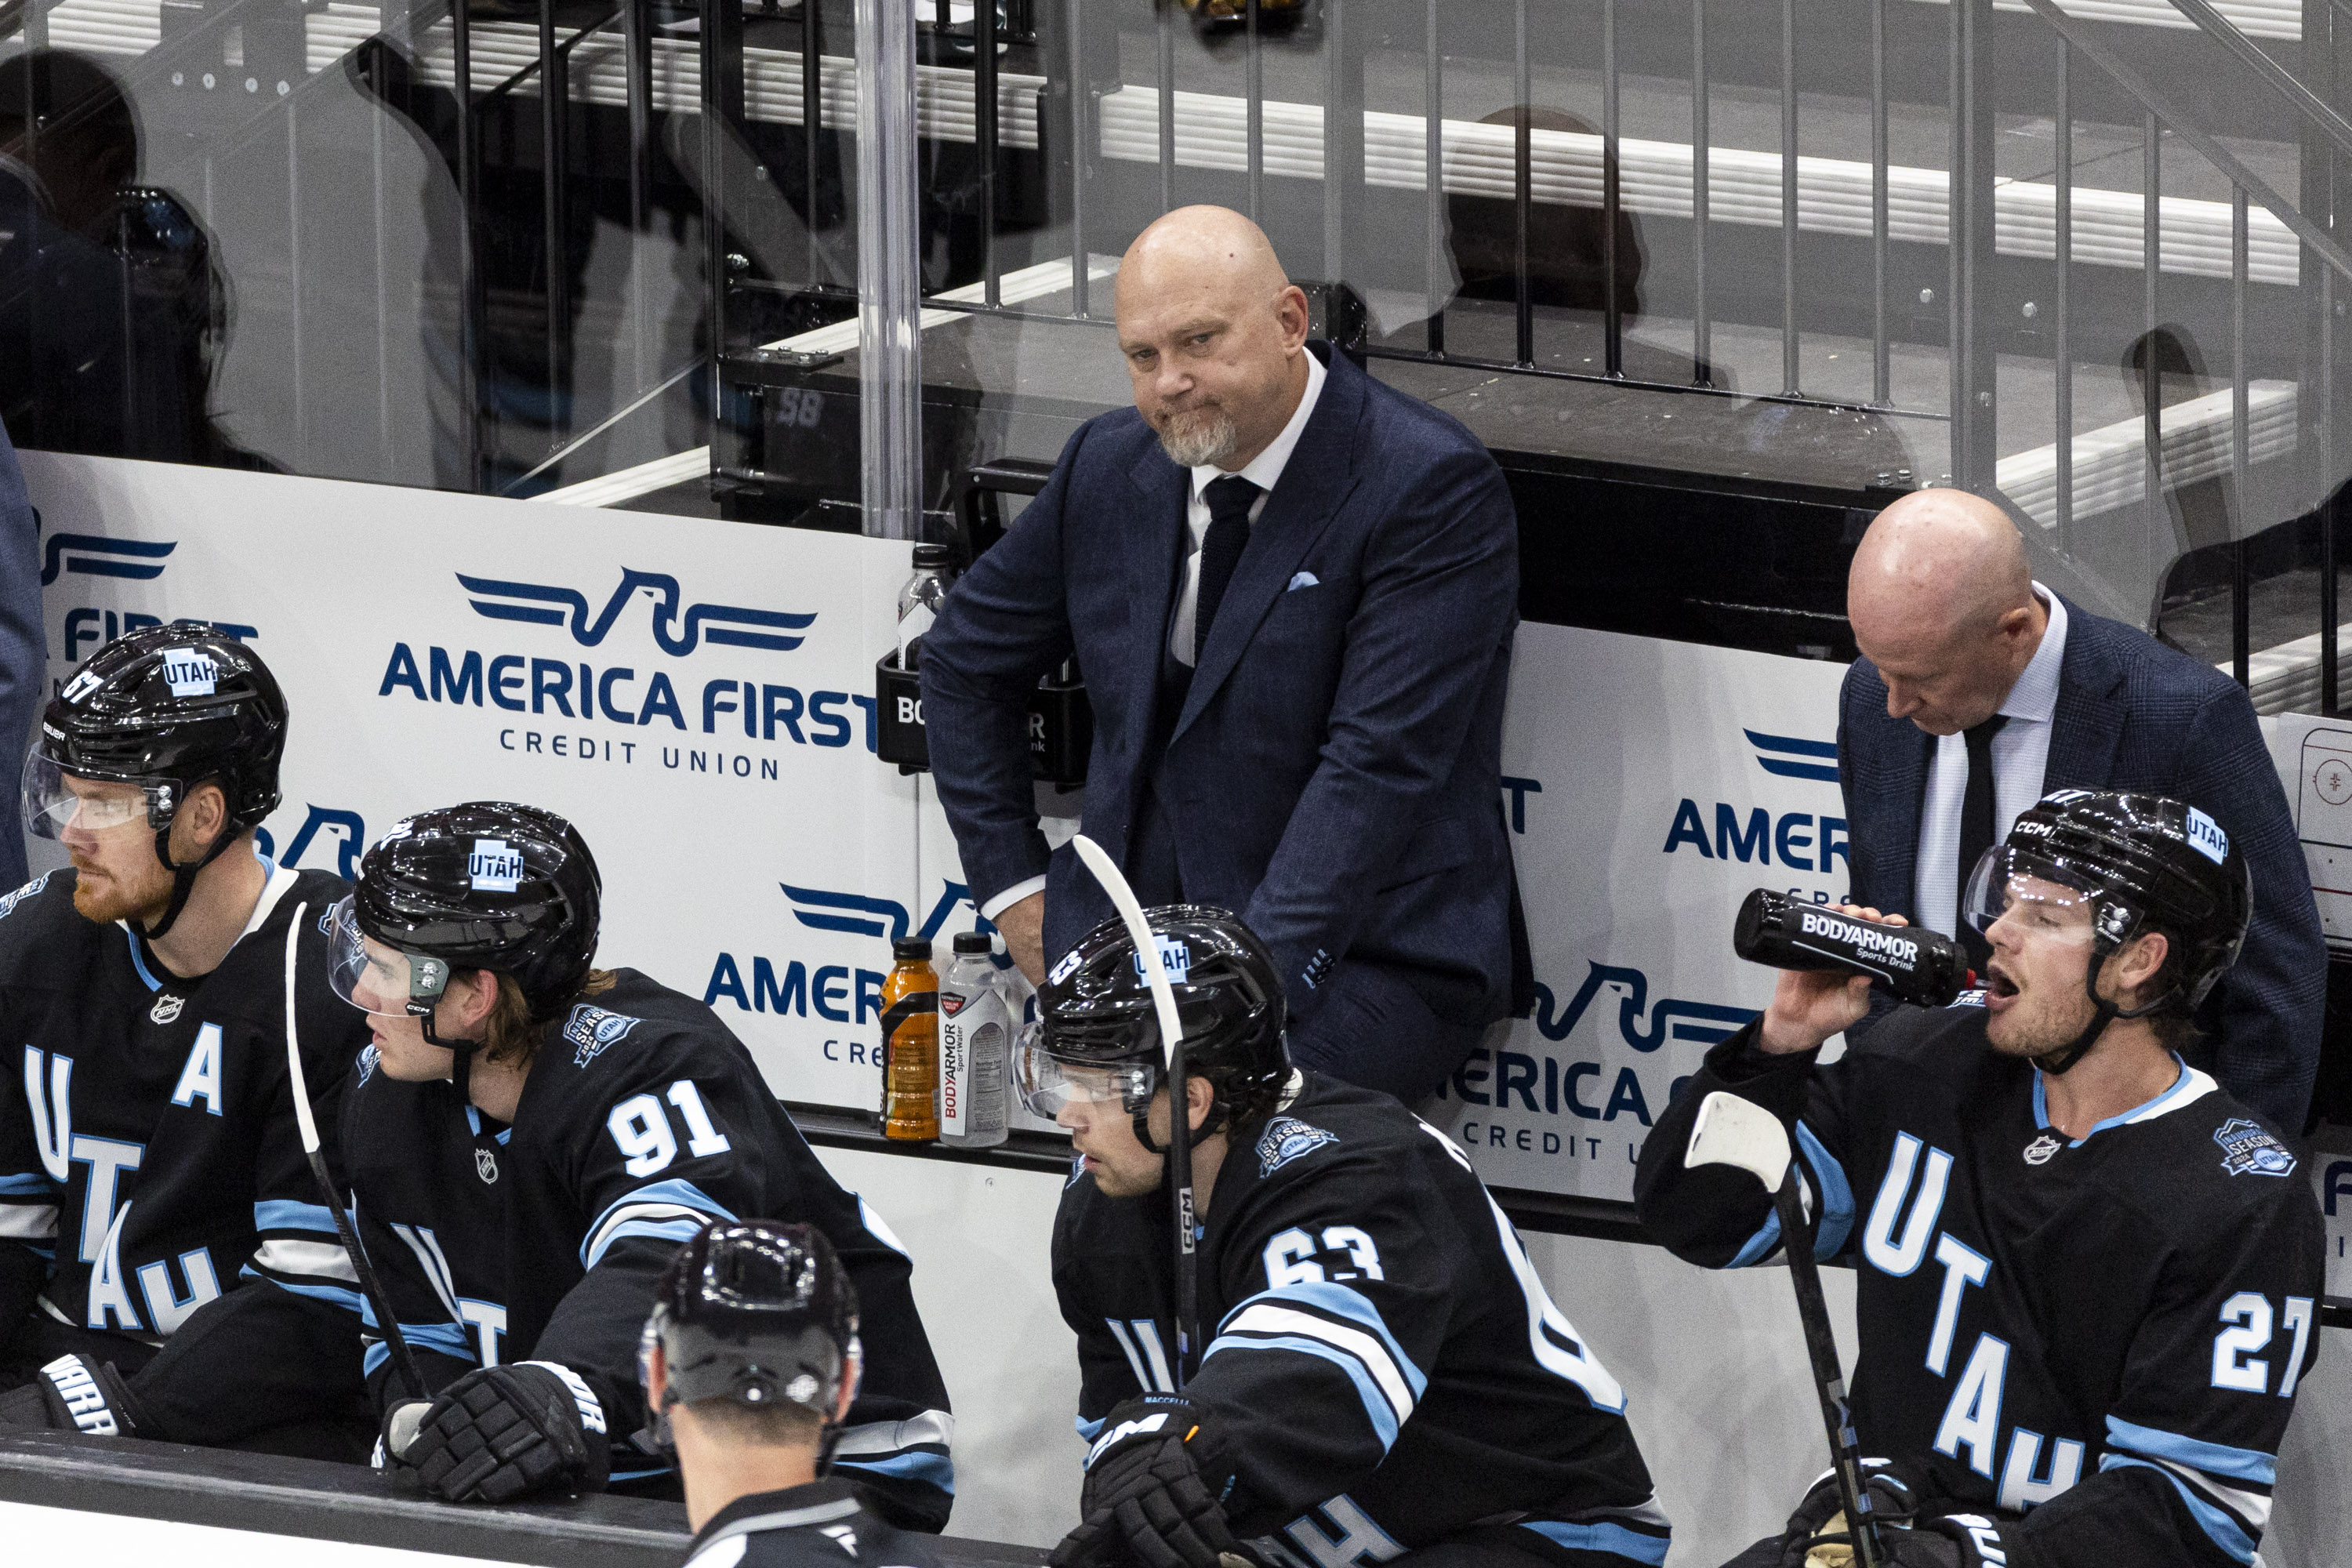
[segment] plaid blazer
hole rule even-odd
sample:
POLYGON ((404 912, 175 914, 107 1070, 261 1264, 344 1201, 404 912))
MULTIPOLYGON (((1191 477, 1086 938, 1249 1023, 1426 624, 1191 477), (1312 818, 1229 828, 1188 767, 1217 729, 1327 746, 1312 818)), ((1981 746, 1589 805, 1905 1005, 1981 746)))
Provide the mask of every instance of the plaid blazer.
MULTIPOLYGON (((2181 800, 2209 812, 2237 842, 2250 866, 2255 900, 2249 936, 2238 963, 2209 998, 2198 1019, 2211 1042, 2214 1076, 2234 1097, 2291 1135, 2302 1132, 2319 1056, 2327 956, 2292 813, 2246 694, 2228 676, 2124 624, 2095 616, 2066 600, 2068 632, 2044 783, 2045 789, 2077 787, 2155 793, 2181 800)), ((1886 686, 1867 658, 1851 666, 1840 697, 1839 771, 1849 822, 1853 901, 1911 917, 1919 820, 1934 737, 1886 711, 1886 686)))

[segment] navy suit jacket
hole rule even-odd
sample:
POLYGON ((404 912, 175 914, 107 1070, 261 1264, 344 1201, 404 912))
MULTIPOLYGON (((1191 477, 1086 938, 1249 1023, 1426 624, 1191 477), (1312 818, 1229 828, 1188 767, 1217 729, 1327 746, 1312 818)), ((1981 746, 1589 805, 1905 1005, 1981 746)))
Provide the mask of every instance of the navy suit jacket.
POLYGON ((1501 729, 1517 595, 1516 512, 1501 473, 1481 444, 1451 417, 1378 383, 1318 342, 1329 374, 1297 447, 1253 527, 1179 712, 1158 715, 1165 646, 1185 554, 1189 479, 1132 407, 1095 417, 1072 437, 1042 493, 953 588, 922 647, 919 667, 931 765, 976 902, 1042 873, 1047 876, 1045 946, 1049 962, 1114 910, 1066 847, 1050 856, 1034 810, 1024 709, 1038 679, 1076 652, 1095 712, 1082 829, 1129 868, 1138 810, 1154 795, 1170 816, 1184 897, 1239 912, 1274 952, 1296 1017, 1315 1011, 1318 982, 1341 960, 1397 969, 1441 1016, 1476 1025, 1505 1016, 1509 997, 1508 853, 1498 807, 1501 729))
MULTIPOLYGON (((29 501, 16 455, 6 430, 0 426, 0 764, 22 772, 24 748, 47 690, 37 516, 29 501)), ((14 889, 27 880, 27 862, 20 820, 14 816, 0 825, 0 888, 14 889)))
MULTIPOLYGON (((2246 695, 2230 678, 2124 624, 2094 616, 2067 600, 2067 637, 2043 786, 2154 792, 2205 809, 2231 837, 2249 864, 2254 894, 2251 928, 2240 958, 2200 1011, 2200 1023, 2214 1038, 2214 1073, 2224 1089, 2292 1135, 2302 1132, 2319 1056, 2327 958, 2309 877, 2287 802, 2246 695)), ((1874 666, 1864 658, 1851 667, 1842 692, 1838 761, 1850 826, 1853 901, 1912 918, 1920 810, 1935 738, 1886 712, 1886 687, 1874 666)))

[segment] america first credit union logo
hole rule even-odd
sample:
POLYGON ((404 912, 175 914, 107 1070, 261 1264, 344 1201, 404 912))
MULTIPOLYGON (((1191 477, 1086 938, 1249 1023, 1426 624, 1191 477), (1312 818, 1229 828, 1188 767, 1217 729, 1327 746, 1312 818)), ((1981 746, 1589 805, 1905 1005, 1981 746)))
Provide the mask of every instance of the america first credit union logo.
POLYGON ((2213 1133, 2214 1140, 2226 1152, 2221 1167, 2231 1176, 2248 1173, 2278 1177, 2289 1175, 2296 1166, 2295 1157, 2257 1123, 2243 1118, 2231 1118, 2213 1133))
POLYGON ((651 628, 656 642, 665 653, 677 658, 692 654, 700 642, 782 651, 797 648, 816 618, 815 613, 790 613, 713 604, 682 605, 683 593, 676 576, 625 568, 620 584, 593 618, 587 595, 572 588, 457 574, 475 612, 488 618, 566 627, 576 643, 588 648, 600 646, 635 599, 643 595, 651 602, 651 628))

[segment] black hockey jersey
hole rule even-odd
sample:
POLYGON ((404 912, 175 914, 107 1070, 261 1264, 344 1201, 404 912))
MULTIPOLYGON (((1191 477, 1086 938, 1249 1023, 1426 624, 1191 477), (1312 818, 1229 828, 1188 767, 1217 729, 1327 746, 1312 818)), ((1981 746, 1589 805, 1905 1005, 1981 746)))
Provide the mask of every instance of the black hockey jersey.
MULTIPOLYGON (((1662 1563, 1670 1533, 1625 1416, 1623 1391, 1549 1298, 1515 1232, 1455 1145, 1389 1097, 1302 1070, 1276 1116, 1237 1131, 1217 1173, 1199 1248, 1200 1321, 1207 1343, 1185 1394, 1206 1405, 1204 1468, 1236 1476, 1224 1507, 1236 1532, 1285 1568, 1335 1568, 1383 1561, 1487 1521, 1515 1521, 1560 1545, 1662 1563)), ((1112 1200, 1082 1173, 1066 1188, 1055 1226, 1052 1270, 1062 1312, 1078 1337, 1082 1380, 1077 1430, 1090 1440, 1111 1408, 1138 1394, 1173 1387, 1172 1265, 1168 1195, 1112 1200)))
POLYGON ((2016 1529, 2052 1562, 2177 1565, 2251 1562, 2268 1516, 2277 1447, 2317 1346, 2324 1244, 2315 1201, 2294 1155, 2205 1074, 2183 1065, 2166 1092, 2071 1141, 2049 1125, 2039 1068, 1990 1049, 1981 1005, 1897 1009, 1841 1061, 1817 1068, 1813 1052, 1773 1058, 1748 1048, 1754 1025, 1716 1047, 1650 1135, 1636 1177, 1642 1221, 1680 1257, 1708 1267, 1749 1266, 1777 1255, 1781 1237, 1769 1198, 1753 1176, 1725 1167, 1685 1168, 1682 1156, 1703 1097, 1727 1088, 1794 1122, 1801 1170, 1819 1200, 1816 1255, 1855 1261, 1861 1349, 1851 1399, 1864 1453, 1893 1458, 1941 1510, 2032 1510, 2016 1529))
MULTIPOLYGON (((424 1374, 436 1390, 475 1366, 551 1360, 577 1371, 602 1404, 613 1439, 614 1481, 666 1472, 668 1462, 628 1440, 644 1424, 636 1354, 658 1277, 677 1246, 712 1218, 753 1217, 813 1224, 831 1239, 857 1291, 866 1374, 836 1452, 841 1473, 870 1486, 901 1521, 935 1531, 945 1523, 953 1494, 949 1402, 910 1292, 911 1261, 873 1210, 833 1182, 768 1089, 749 1053, 709 1008, 629 969, 614 985, 550 1028, 526 1080, 512 1127, 500 1127, 458 1099, 450 1081, 399 1082, 376 1070, 373 1047, 361 1053, 346 1099, 343 1144, 363 1242, 424 1374)), ((380 1403, 394 1397, 383 1344, 370 1344, 365 1366, 380 1403)))
POLYGON ((740 1498, 713 1516, 694 1537, 686 1568, 936 1568, 938 1559, 928 1539, 896 1529, 863 1509, 848 1485, 835 1477, 802 1486, 740 1498))
POLYGON ((88 921, 73 908, 74 871, 60 869, 0 900, 0 1037, 17 1056, 0 1102, 0 1239, 41 1257, 39 1268, 6 1271, 20 1294, 0 1303, 2 1336, 28 1308, 74 1326, 163 1342, 223 1296, 264 1311, 282 1310, 282 1299, 236 1289, 240 1278, 266 1278, 300 1295, 356 1310, 355 1279, 300 1144, 287 1063, 285 968, 289 921, 306 907, 298 949, 297 1011, 307 1079, 324 1138, 331 1136, 340 1083, 368 1030, 364 1017, 329 989, 330 952, 320 917, 349 888, 325 872, 282 869, 264 861, 268 879, 247 931, 211 975, 187 981, 171 975, 126 926, 88 921))

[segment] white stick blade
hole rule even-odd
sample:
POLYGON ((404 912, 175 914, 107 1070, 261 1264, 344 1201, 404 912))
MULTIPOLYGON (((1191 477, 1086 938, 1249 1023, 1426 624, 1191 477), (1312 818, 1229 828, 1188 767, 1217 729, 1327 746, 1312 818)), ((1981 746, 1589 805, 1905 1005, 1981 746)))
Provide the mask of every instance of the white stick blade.
POLYGON ((1701 1105, 1685 1157, 1686 1169, 1713 1164, 1730 1165, 1752 1173, 1770 1193, 1779 1191, 1790 1159, 1790 1137, 1778 1117, 1759 1105, 1731 1093, 1717 1091, 1708 1094, 1701 1105))
POLYGON ((1081 833, 1071 840, 1076 854, 1109 895, 1127 929, 1138 957, 1138 968, 1148 983, 1163 1037, 1163 1065, 1172 1061, 1173 1048, 1182 1031, 1166 968, 1166 959, 1152 936, 1139 902, 1115 862, 1098 844, 1081 833))

